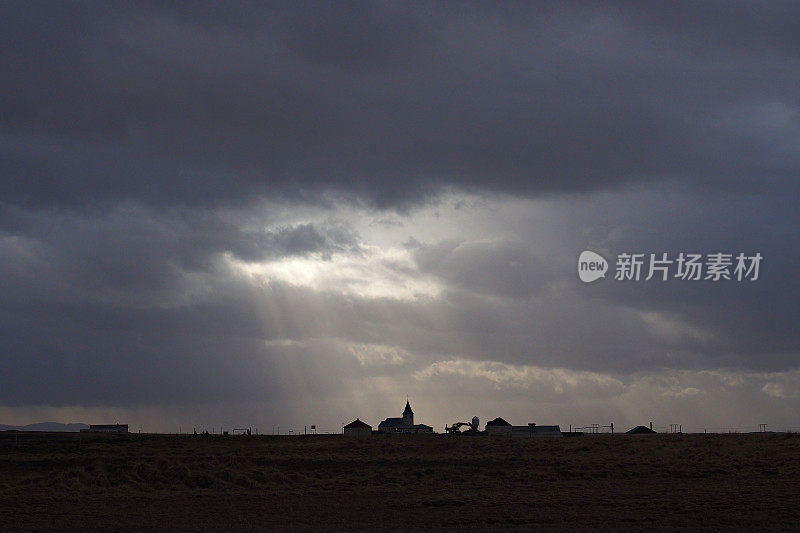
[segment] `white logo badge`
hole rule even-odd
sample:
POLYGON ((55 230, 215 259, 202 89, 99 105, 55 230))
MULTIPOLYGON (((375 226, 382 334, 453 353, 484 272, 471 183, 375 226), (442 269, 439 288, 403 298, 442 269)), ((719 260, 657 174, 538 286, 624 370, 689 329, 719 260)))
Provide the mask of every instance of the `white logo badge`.
POLYGON ((608 268, 608 262, 601 256, 594 252, 586 250, 581 253, 578 259, 578 275, 582 282, 589 283, 601 278, 605 278, 605 274, 608 268))

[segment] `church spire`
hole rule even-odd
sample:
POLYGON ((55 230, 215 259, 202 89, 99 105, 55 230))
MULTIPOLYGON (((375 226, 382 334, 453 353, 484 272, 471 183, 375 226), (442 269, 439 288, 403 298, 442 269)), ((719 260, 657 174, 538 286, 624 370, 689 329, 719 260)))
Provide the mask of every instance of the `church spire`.
POLYGON ((407 397, 406 405, 402 417, 404 426, 409 427, 414 425, 414 414, 410 406, 410 404, 407 397))

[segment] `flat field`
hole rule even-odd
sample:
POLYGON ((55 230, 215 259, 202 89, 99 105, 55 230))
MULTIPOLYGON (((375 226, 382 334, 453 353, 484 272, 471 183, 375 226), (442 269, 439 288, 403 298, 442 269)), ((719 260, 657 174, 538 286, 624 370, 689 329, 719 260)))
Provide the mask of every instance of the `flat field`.
POLYGON ((507 530, 592 528, 597 529, 797 529, 800 525, 800 434, 668 435, 611 435, 554 439, 521 439, 438 435, 428 436, 376 436, 358 440, 338 436, 218 436, 132 435, 128 438, 0 432, 0 530, 142 529, 147 530, 231 530, 484 529, 507 530))

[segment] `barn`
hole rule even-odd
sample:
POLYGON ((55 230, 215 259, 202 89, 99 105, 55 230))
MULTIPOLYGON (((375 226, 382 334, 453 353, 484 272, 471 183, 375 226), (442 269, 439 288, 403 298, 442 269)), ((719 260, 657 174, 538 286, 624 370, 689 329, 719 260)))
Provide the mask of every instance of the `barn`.
POLYGON ((372 432, 372 427, 368 424, 358 419, 344 426, 344 435, 354 437, 361 437, 370 436, 372 432))
POLYGON ((486 423, 486 431, 487 435, 494 435, 509 436, 511 432, 512 425, 500 417, 498 417, 486 423))

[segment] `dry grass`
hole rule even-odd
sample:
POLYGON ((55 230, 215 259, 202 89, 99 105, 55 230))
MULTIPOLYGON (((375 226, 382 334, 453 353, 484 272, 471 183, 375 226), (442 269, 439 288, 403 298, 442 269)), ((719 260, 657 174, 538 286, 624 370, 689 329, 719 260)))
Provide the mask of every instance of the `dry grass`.
POLYGON ((0 435, 0 512, 4 529, 126 528, 163 529, 363 529, 495 528, 504 529, 598 527, 640 529, 656 526, 723 529, 742 528, 796 529, 800 516, 800 436, 787 434, 608 436, 561 439, 518 439, 452 436, 386 437, 352 440, 340 436, 195 438, 188 436, 135 436, 129 440, 67 436, 14 436, 0 435))

